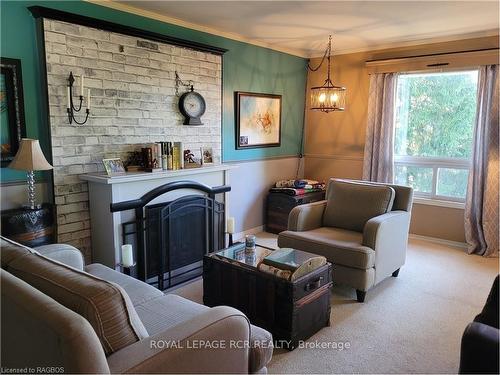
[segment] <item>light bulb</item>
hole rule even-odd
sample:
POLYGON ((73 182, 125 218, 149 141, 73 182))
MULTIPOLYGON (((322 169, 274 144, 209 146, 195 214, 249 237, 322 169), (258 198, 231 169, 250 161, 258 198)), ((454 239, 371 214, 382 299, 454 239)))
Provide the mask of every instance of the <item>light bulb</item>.
POLYGON ((331 95, 331 101, 336 102, 338 99, 338 95, 335 93, 331 95))
POLYGON ((320 94, 319 98, 319 102, 322 103, 325 101, 326 97, 325 93, 321 93, 323 94, 320 94))

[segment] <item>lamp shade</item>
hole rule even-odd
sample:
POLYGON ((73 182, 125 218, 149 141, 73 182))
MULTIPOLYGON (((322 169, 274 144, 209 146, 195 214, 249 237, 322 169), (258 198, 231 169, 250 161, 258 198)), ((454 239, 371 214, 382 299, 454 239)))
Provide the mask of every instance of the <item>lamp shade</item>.
POLYGON ((18 152, 11 163, 10 162, 9 168, 20 170, 28 171, 49 170, 53 168, 47 161, 40 147, 38 140, 34 139, 23 138, 21 141, 18 152))

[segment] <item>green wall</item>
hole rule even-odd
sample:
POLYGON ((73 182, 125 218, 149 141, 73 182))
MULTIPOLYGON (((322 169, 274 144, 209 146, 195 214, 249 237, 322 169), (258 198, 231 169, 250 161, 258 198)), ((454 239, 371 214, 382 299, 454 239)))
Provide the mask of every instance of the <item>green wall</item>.
MULTIPOLYGON (((224 56, 223 75, 223 161, 249 160, 279 156, 297 155, 300 147, 300 138, 305 100, 306 68, 307 60, 302 58, 241 42, 146 18, 81 1, 0 1, 1 39, 0 50, 3 57, 18 58, 22 60, 27 136, 40 139, 44 150, 48 155, 48 132, 42 114, 40 73, 35 34, 35 21, 26 7, 34 5, 43 6, 88 16, 189 40, 224 48, 228 50, 224 56), (282 142, 280 147, 240 150, 235 149, 234 91, 246 91, 279 94, 283 95, 282 104, 282 142)), ((24 173, 2 168, 0 178, 1 182, 26 178, 24 173)))

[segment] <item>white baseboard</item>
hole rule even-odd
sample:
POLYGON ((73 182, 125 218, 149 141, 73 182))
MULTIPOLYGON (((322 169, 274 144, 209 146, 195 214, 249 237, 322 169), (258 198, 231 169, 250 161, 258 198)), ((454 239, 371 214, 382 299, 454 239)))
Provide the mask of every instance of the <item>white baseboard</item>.
POLYGON ((233 235, 233 241, 237 241, 245 237, 245 235, 250 234, 255 234, 264 231, 265 226, 263 225, 261 225, 241 232, 235 233, 233 235))
POLYGON ((456 241, 447 240, 439 238, 420 235, 414 234, 409 234, 409 238, 412 239, 427 241, 433 243, 449 246, 461 249, 467 249, 467 243, 460 242, 456 241))

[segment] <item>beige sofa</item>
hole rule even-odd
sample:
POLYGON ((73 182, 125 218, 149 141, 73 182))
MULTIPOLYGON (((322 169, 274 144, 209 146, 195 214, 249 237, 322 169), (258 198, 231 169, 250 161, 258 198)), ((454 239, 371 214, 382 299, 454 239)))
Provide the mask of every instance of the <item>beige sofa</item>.
POLYGON ((325 256, 333 265, 333 283, 345 284, 356 289, 358 302, 363 302, 367 291, 375 285, 391 275, 396 277, 405 261, 413 193, 410 187, 349 180, 331 179, 328 186, 326 200, 294 207, 289 216, 288 230, 280 233, 278 239, 278 246, 300 249, 325 256))
POLYGON ((224 306, 209 308, 175 295, 166 295, 149 285, 99 264, 85 266, 80 251, 68 245, 48 245, 33 250, 1 237, 1 365, 3 369, 32 369, 36 372, 104 373, 264 373, 272 354, 272 337, 267 331, 251 325, 246 317, 236 309, 224 306))

